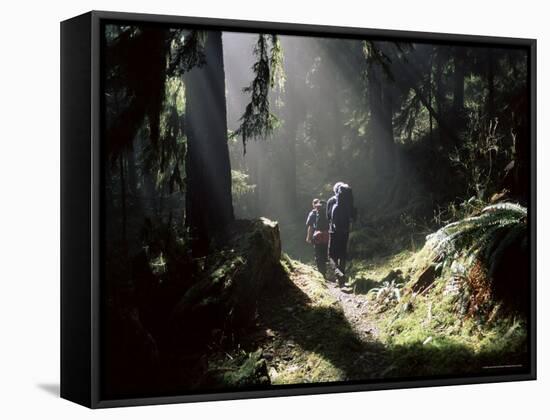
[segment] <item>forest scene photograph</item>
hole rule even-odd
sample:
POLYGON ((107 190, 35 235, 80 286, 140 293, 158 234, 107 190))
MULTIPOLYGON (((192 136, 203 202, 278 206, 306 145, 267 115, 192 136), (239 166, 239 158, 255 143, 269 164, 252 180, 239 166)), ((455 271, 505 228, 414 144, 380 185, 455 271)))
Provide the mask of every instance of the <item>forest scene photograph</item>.
POLYGON ((240 32, 129 22, 103 21, 101 50, 102 128, 102 192, 103 262, 101 284, 101 388, 105 399, 280 388, 308 384, 340 384, 507 374, 528 371, 530 366, 530 138, 529 49, 522 47, 473 43, 456 44, 415 40, 240 32))

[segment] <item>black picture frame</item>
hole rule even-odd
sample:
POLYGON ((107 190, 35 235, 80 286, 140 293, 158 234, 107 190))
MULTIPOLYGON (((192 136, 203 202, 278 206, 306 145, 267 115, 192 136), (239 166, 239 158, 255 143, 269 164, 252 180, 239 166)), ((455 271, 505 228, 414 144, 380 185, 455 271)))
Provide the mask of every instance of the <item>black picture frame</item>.
POLYGON ((357 28, 266 22, 96 11, 92 11, 61 23, 61 397, 91 408, 96 408, 281 396, 453 385, 532 380, 536 379, 536 40, 511 38, 357 28), (99 364, 100 350, 100 320, 99 316, 102 254, 101 241, 102 214, 101 209, 101 106, 101 24, 107 21, 144 23, 255 33, 274 32, 282 34, 348 38, 393 39, 404 39, 434 43, 454 43, 466 45, 485 45, 527 48, 528 52, 530 136, 530 292, 529 345, 531 362, 528 371, 471 377, 427 378, 354 383, 315 384, 278 387, 274 389, 191 394, 176 396, 106 400, 101 397, 99 364))

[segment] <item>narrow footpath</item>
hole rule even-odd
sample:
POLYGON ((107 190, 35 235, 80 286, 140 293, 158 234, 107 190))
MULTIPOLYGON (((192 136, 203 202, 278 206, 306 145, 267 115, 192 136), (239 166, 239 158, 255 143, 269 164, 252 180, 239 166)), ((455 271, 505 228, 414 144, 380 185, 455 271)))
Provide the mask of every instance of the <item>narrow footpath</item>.
POLYGON ((369 310, 369 304, 365 295, 357 295, 345 288, 341 289, 334 284, 324 280, 317 270, 308 265, 293 261, 289 268, 289 281, 281 286, 279 292, 265 297, 261 303, 259 314, 259 327, 263 336, 260 342, 263 357, 267 360, 270 379, 273 384, 328 382, 375 378, 383 376, 387 363, 383 345, 377 341, 377 332, 375 327, 369 324, 366 314, 369 310))

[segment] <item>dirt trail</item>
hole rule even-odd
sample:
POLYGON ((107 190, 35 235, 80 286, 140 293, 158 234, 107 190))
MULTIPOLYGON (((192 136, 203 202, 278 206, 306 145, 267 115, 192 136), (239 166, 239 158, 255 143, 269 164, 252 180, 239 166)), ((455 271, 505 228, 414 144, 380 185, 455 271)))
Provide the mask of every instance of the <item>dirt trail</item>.
POLYGON ((377 328, 369 320, 366 316, 372 309, 372 303, 368 301, 366 294, 355 294, 351 288, 347 287, 342 288, 338 287, 336 283, 330 282, 326 282, 326 285, 329 292, 337 299, 343 310, 346 318, 361 339, 367 341, 371 341, 377 338, 378 332, 377 328))
POLYGON ((264 335, 261 344, 264 357, 267 361, 269 374, 272 384, 278 384, 339 381, 355 379, 365 379, 379 377, 387 365, 384 355, 384 347, 376 340, 377 331, 368 321, 365 315, 369 309, 369 303, 364 295, 354 295, 351 290, 338 288, 335 284, 326 282, 316 270, 305 264, 293 262, 289 277, 290 281, 280 286, 278 293, 272 294, 261 302, 259 316, 259 326, 264 335))

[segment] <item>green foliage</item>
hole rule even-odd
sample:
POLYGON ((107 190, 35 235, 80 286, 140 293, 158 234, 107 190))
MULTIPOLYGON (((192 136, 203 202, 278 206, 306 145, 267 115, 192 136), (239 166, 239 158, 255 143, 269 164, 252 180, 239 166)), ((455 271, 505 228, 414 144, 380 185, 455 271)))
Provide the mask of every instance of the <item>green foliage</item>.
POLYGON ((249 175, 243 172, 237 170, 231 169, 232 187, 232 192, 235 198, 238 198, 254 191, 256 187, 256 185, 248 183, 249 175))
POLYGON ((379 312, 385 310, 391 306, 398 303, 401 299, 401 289, 403 285, 399 283, 394 279, 390 281, 384 281, 381 286, 373 288, 369 292, 369 294, 373 295, 373 299, 377 307, 379 312))
POLYGON ((152 27, 122 27, 116 31, 112 25, 106 32, 106 41, 105 66, 106 70, 104 91, 106 103, 106 120, 107 154, 114 159, 122 152, 132 148, 132 144, 138 131, 142 128, 145 118, 148 122, 149 138, 152 143, 156 143, 159 139, 160 123, 160 116, 165 98, 166 66, 169 33, 160 29, 152 27), (147 60, 143 60, 143 50, 150 51, 147 60))
POLYGON ((176 30, 173 34, 171 45, 168 67, 168 73, 180 77, 194 67, 202 67, 206 62, 206 58, 204 50, 208 33, 207 31, 195 30, 186 33, 182 30, 176 30))
POLYGON ((184 178, 185 172, 185 163, 186 143, 184 135, 183 118, 185 107, 184 87, 180 77, 170 77, 165 84, 165 100, 163 104, 160 120, 160 135, 159 142, 146 144, 142 154, 142 164, 145 169, 155 175, 156 185, 160 191, 166 185, 170 194, 177 190, 183 192, 185 188, 185 182, 184 178))
POLYGON ((457 203, 453 201, 448 203, 444 206, 439 206, 437 210, 434 210, 434 215, 432 219, 433 223, 438 227, 446 225, 454 221, 469 217, 474 214, 478 214, 485 208, 487 203, 485 201, 481 200, 474 195, 467 200, 461 201, 457 203))
POLYGON ((262 353, 261 349, 253 353, 248 354, 240 366, 234 370, 231 370, 223 374, 223 383, 228 386, 233 387, 237 387, 257 385, 269 385, 270 381, 265 360, 261 358, 262 353))
POLYGON ((435 252, 441 255, 446 259, 453 259, 458 255, 466 255, 472 263, 475 257, 480 256, 486 261, 491 261, 495 264, 494 257, 500 255, 496 252, 511 244, 507 241, 517 240, 516 235, 527 235, 527 209, 519 204, 511 203, 499 203, 484 208, 479 215, 463 219, 445 226, 433 234, 427 237, 428 242, 435 252), (503 241, 502 234, 506 234, 503 241), (497 247, 497 240, 500 242, 497 247))
POLYGON ((245 218, 250 217, 255 204, 254 195, 257 185, 249 183, 250 175, 243 171, 235 169, 231 169, 232 189, 233 206, 239 218, 245 218))
POLYGON ((246 143, 249 138, 266 138, 279 125, 279 121, 275 115, 271 113, 270 108, 269 91, 278 85, 281 86, 284 82, 284 74, 282 68, 282 49, 279 41, 276 35, 272 35, 260 34, 256 45, 254 49, 254 55, 258 58, 252 68, 255 77, 249 86, 244 88, 243 92, 251 95, 250 103, 246 107, 244 114, 240 118, 241 124, 238 129, 234 132, 233 136, 242 136, 244 151, 246 153, 246 143), (271 42, 271 49, 269 46, 269 38, 271 42))
POLYGON ((429 111, 423 106, 418 92, 412 88, 405 97, 401 106, 393 120, 396 142, 403 144, 408 144, 419 141, 423 139, 430 134, 430 120, 429 111))

